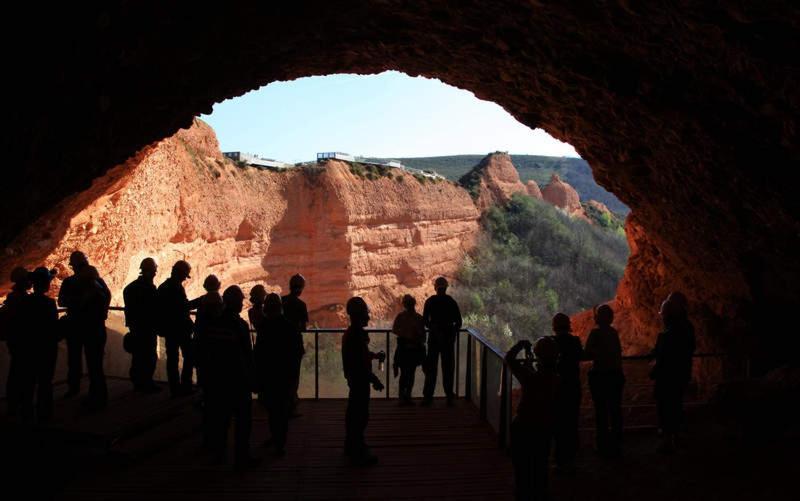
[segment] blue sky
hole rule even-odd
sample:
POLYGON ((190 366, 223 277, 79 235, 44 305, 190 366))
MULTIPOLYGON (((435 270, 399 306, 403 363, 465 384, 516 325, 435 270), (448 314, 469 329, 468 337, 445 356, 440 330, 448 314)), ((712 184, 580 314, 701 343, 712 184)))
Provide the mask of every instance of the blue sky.
POLYGON ((519 154, 534 154, 560 156, 578 156, 573 147, 554 139, 541 129, 532 130, 518 122, 497 104, 477 99, 471 92, 455 88, 434 79, 411 77, 399 72, 386 72, 378 75, 357 75, 345 74, 304 78, 288 82, 276 82, 236 98, 217 103, 210 115, 200 116, 216 130, 223 151, 243 151, 289 162, 313 160, 319 151, 341 151, 356 155, 386 157, 407 157, 464 154, 483 154, 498 150, 519 154))

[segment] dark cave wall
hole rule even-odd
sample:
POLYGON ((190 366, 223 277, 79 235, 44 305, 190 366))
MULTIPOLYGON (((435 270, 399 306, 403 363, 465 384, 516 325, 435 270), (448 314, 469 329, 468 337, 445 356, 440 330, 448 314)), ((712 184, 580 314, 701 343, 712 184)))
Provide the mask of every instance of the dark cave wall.
POLYGON ((212 104, 274 81, 337 72, 372 73, 390 69, 439 78, 501 105, 521 121, 573 144, 592 166, 596 179, 631 208, 636 250, 620 291, 644 335, 655 335, 657 305, 668 290, 684 289, 692 300, 705 347, 749 351, 772 364, 779 363, 792 342, 778 327, 798 303, 798 203, 790 173, 798 163, 798 10, 789 2, 686 2, 669 6, 624 2, 560 2, 557 6, 533 1, 382 1, 362 2, 230 2, 210 6, 186 2, 108 2, 104 5, 19 6, 9 12, 9 19, 21 19, 22 34, 6 31, 7 65, 15 70, 7 82, 7 116, 13 127, 5 136, 13 156, 3 167, 6 181, 0 242, 4 246, 40 213, 143 147, 189 125, 196 114, 210 112, 212 104))

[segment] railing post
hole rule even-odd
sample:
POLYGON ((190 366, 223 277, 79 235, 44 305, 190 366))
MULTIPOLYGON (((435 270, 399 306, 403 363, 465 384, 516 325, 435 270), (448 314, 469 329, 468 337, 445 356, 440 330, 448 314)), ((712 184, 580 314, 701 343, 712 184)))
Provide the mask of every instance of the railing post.
POLYGON ((455 369, 455 392, 457 398, 459 396, 460 382, 460 328, 456 333, 456 338, 455 369))
POLYGON ((501 376, 500 400, 499 417, 498 443, 500 448, 505 448, 507 440, 508 426, 508 407, 510 388, 509 376, 510 371, 503 361, 501 376))
POLYGON ((487 353, 488 349, 487 346, 481 343, 480 372, 479 386, 480 390, 480 416, 485 422, 487 419, 487 353))
POLYGON ((473 343, 473 339, 471 335, 467 335, 466 357, 465 378, 465 387, 464 391, 466 400, 472 401, 471 397, 472 387, 473 357, 474 358, 472 349, 473 343))
POLYGON ((315 396, 315 400, 319 400, 319 332, 315 331, 314 333, 315 339, 315 396))
POLYGON ((389 369, 389 359, 391 347, 390 339, 391 339, 389 329, 386 332, 386 350, 385 354, 386 358, 384 362, 384 371, 386 380, 385 389, 386 395, 386 399, 390 399, 390 385, 391 375, 389 369))

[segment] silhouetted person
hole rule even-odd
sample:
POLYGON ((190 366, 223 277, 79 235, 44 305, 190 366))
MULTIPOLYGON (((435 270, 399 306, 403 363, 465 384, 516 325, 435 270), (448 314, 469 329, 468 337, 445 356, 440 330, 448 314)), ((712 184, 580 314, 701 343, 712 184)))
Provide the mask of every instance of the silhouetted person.
POLYGON ((186 261, 180 260, 173 265, 170 277, 163 282, 158 288, 158 296, 161 324, 159 328, 160 333, 165 339, 167 359, 167 375, 172 397, 187 395, 192 393, 192 376, 194 364, 193 356, 192 335, 194 325, 190 317, 190 304, 187 298, 183 283, 186 279, 190 278, 191 266, 186 261), (180 353, 183 357, 183 363, 181 372, 178 368, 180 353))
POLYGON ((555 431, 555 457, 557 466, 561 472, 571 472, 574 468, 574 462, 579 443, 579 434, 578 430, 581 399, 580 362, 583 357, 583 351, 580 339, 571 334, 571 325, 570 318, 562 313, 557 313, 552 319, 553 339, 558 347, 558 357, 556 369, 560 379, 559 397, 556 408, 557 416, 555 431))
MULTIPOLYGON (((248 319, 250 323, 251 333, 254 329, 257 333, 265 318, 264 308, 264 304, 267 294, 265 287, 261 284, 257 284, 251 288, 249 298, 251 306, 248 310, 248 319)), ((258 392, 258 400, 262 405, 266 406, 265 397, 263 389, 259 387, 258 392)), ((261 368, 257 362, 256 366, 257 376, 257 381, 261 381, 260 372, 261 368)), ((265 445, 271 445, 272 441, 268 439, 265 445)))
POLYGON ((9 415, 16 415, 19 411, 24 399, 24 388, 23 384, 25 363, 20 344, 26 334, 23 327, 23 306, 28 295, 28 291, 31 287, 29 271, 22 267, 17 267, 12 270, 10 278, 13 284, 11 292, 7 296, 3 305, 0 309, 0 333, 7 346, 10 358, 9 369, 6 384, 6 397, 9 415))
POLYGON ((83 355, 85 355, 90 384, 88 404, 98 407, 106 405, 107 392, 103 367, 104 352, 107 336, 105 325, 111 294, 105 283, 83 253, 75 250, 69 258, 69 265, 75 273, 62 282, 58 297, 58 304, 67 309, 65 322, 68 357, 68 391, 65 396, 69 398, 79 393, 83 371, 83 355))
POLYGON ((223 294, 224 309, 219 318, 211 324, 206 332, 206 341, 210 354, 205 372, 205 398, 210 426, 210 445, 215 455, 215 461, 221 463, 225 461, 227 437, 231 419, 235 419, 235 465, 237 469, 244 469, 258 462, 250 456, 249 442, 252 426, 252 401, 251 394, 255 386, 255 378, 252 346, 248 325, 240 316, 243 308, 244 295, 239 287, 234 285, 227 288, 223 294))
POLYGON ((448 405, 452 405, 455 396, 453 391, 455 362, 455 343, 462 325, 462 319, 460 310, 455 300, 446 293, 449 285, 447 280, 443 277, 438 277, 434 283, 436 294, 428 298, 424 304, 423 313, 424 322, 429 331, 428 342, 428 351, 424 367, 425 379, 423 393, 424 397, 423 405, 431 405, 436 384, 439 361, 441 356, 442 382, 448 405))
POLYGON ((346 310, 351 322, 343 336, 341 352, 344 375, 348 383, 349 391, 345 422, 346 433, 345 444, 345 453, 354 465, 367 466, 377 464, 377 458, 371 454, 364 437, 369 417, 370 385, 377 391, 382 391, 384 387, 380 380, 372 371, 372 361, 377 359, 382 361, 385 354, 369 352, 369 336, 365 329, 370 319, 368 306, 360 296, 348 299, 346 310))
POLYGON ((425 356, 425 346, 426 334, 423 316, 416 312, 416 299, 410 295, 404 295, 402 302, 405 311, 398 314, 394 321, 392 330, 397 336, 397 347, 395 351, 393 364, 396 378, 399 370, 400 377, 399 384, 399 395, 401 403, 412 404, 412 394, 415 378, 416 368, 424 362, 425 356))
POLYGON ((266 288, 262 285, 259 284, 251 287, 249 299, 252 307, 248 311, 248 318, 250 322, 251 328, 257 331, 259 327, 265 318, 264 305, 267 295, 266 288))
POLYGON ((204 447, 210 446, 212 438, 210 434, 212 433, 208 407, 206 400, 207 391, 206 380, 206 368, 209 363, 209 358, 214 355, 209 350, 207 338, 208 331, 220 317, 224 309, 222 297, 219 292, 222 284, 215 275, 211 274, 204 279, 203 286, 206 291, 205 294, 189 302, 189 309, 196 309, 194 332, 194 337, 192 345, 192 359, 197 375, 197 383, 203 393, 196 404, 202 406, 203 424, 203 436, 202 443, 204 447))
POLYGON ((622 368, 622 352, 618 332, 612 326, 614 315, 612 308, 606 304, 596 307, 594 315, 596 326, 589 334, 585 348, 585 359, 592 360, 593 363, 588 375, 590 389, 595 409, 596 423, 596 446, 598 451, 603 454, 617 455, 620 451, 623 431, 622 412, 622 397, 625 380, 622 368))
MULTIPOLYGON (((299 274, 295 274, 290 279, 289 287, 290 293, 282 297, 283 309, 283 314, 295 327, 302 340, 302 333, 306 330, 309 319, 306 303, 299 298, 304 290, 306 283, 305 278, 299 274)), ((298 395, 302 357, 293 369, 294 373, 294 390, 293 411, 296 406, 298 401, 297 393, 298 395)), ((306 353, 303 348, 303 355, 306 353)))
POLYGON ((668 453, 674 451, 676 435, 683 424, 683 401, 685 392, 691 379, 692 367, 692 359, 695 349, 695 339, 694 328, 688 317, 686 296, 678 292, 671 294, 661 306, 660 313, 664 329, 658 336, 654 351, 655 363, 650 375, 655 382, 655 395, 659 419, 659 424, 663 434, 663 440, 659 450, 668 453))
POLYGON ((27 418, 33 418, 35 408, 35 415, 41 421, 51 419, 53 412, 53 380, 57 357, 59 337, 58 328, 58 314, 55 300, 47 295, 55 271, 39 266, 30 275, 30 280, 33 285, 33 293, 24 298, 22 310, 22 326, 24 331, 20 348, 24 364, 25 382, 24 386, 23 415, 27 418))
POLYGON ((157 271, 157 265, 154 259, 147 257, 140 262, 140 276, 123 289, 123 297, 125 312, 125 321, 130 331, 131 341, 131 357, 130 378, 136 391, 151 393, 160 392, 161 388, 153 382, 153 377, 158 359, 157 350, 157 328, 159 309, 157 291, 154 281, 157 271))
POLYGON ((539 501, 548 499, 548 460, 557 417, 558 393, 561 385, 555 368, 558 355, 558 348, 552 337, 538 339, 533 349, 537 364, 533 366, 530 341, 524 340, 520 341, 506 353, 506 361, 512 372, 521 385, 522 393, 511 427, 511 450, 515 482, 515 499, 519 501, 539 501), (525 360, 517 360, 517 356, 524 348, 527 356, 525 360))
POLYGON ((210 355, 206 345, 206 333, 209 326, 220 317, 224 308, 222 297, 219 292, 222 284, 216 275, 210 274, 204 279, 203 286, 207 293, 189 302, 191 308, 196 308, 196 312, 194 329, 195 335, 193 346, 194 350, 192 358, 197 370, 197 380, 200 387, 204 387, 204 368, 210 355))
POLYGON ((294 371, 303 353, 302 339, 295 328, 282 313, 282 304, 280 296, 276 294, 268 294, 264 302, 264 318, 257 325, 257 335, 255 349, 256 368, 259 380, 258 387, 264 396, 264 402, 269 413, 269 426, 271 435, 270 444, 274 445, 276 454, 281 455, 285 454, 289 418, 294 395, 294 371))

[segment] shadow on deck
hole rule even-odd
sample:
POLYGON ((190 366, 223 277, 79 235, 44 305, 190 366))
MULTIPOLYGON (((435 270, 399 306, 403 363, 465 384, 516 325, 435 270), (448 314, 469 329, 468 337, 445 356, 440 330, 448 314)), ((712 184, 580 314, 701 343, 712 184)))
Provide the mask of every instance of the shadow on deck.
MULTIPOLYGON (((461 400, 451 409, 438 400, 432 408, 399 407, 396 400, 372 399, 368 440, 381 462, 373 468, 350 468, 342 454, 345 400, 302 400, 300 417, 291 422, 287 456, 278 459, 260 446, 267 434, 266 416, 256 403, 252 449, 265 459, 257 469, 243 473, 234 472, 231 465, 213 466, 200 445, 201 414, 190 397, 172 401, 165 392, 145 396, 132 392, 128 381, 109 378, 110 406, 100 413, 88 413, 77 400, 58 400, 56 422, 31 430, 0 419, 0 480, 6 492, 25 492, 28 498, 93 499, 331 499, 512 499, 512 470, 509 456, 497 447, 497 437, 470 402, 461 400)), ((657 438, 651 430, 626 433, 625 457, 615 460, 600 459, 592 450, 590 436, 584 436, 576 476, 552 476, 553 499, 562 500, 605 500, 628 499, 669 500, 796 499, 795 480, 800 472, 796 457, 800 436, 750 446, 724 432, 710 416, 696 413, 682 449, 669 457, 656 453, 657 438)))
MULTIPOLYGON (((303 415, 291 421, 287 456, 278 459, 260 445, 268 435, 266 416, 258 404, 254 404, 252 451, 265 459, 255 470, 236 474, 231 465, 211 466, 210 456, 200 448, 201 412, 194 407, 192 398, 171 400, 165 391, 154 396, 133 393, 127 380, 109 379, 110 405, 104 412, 87 413, 76 400, 58 401, 59 420, 28 435, 17 430, 12 437, 5 433, 4 443, 15 443, 22 459, 4 469, 38 471, 49 481, 33 488, 70 499, 219 499, 223 498, 316 499, 380 499, 446 497, 462 499, 510 498, 513 486, 510 458, 497 447, 496 437, 471 403, 462 400, 452 409, 437 400, 432 408, 398 406, 397 400, 373 399, 367 440, 381 462, 374 468, 356 468, 349 466, 343 454, 345 400, 302 400, 299 410, 303 415)), ((10 425, 3 422, 3 430, 10 431, 10 425)))

